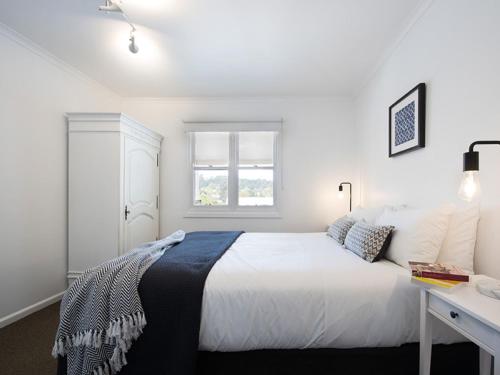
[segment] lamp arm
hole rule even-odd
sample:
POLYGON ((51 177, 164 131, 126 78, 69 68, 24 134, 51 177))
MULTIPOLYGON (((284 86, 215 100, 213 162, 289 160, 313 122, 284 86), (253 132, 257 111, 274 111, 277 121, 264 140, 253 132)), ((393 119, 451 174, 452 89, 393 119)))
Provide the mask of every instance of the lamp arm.
POLYGON ((472 143, 471 144, 469 147, 469 152, 473 152, 475 146, 478 145, 500 145, 500 141, 494 140, 488 140, 484 141, 476 141, 472 143))

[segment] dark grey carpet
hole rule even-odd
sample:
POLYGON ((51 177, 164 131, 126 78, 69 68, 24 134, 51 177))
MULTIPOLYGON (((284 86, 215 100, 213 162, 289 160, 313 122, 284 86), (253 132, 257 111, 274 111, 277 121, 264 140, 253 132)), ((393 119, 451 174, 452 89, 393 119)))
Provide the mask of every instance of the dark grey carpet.
POLYGON ((47 374, 56 375, 56 360, 52 359, 51 352, 59 318, 59 302, 43 309, 0 330, 0 374, 5 375, 43 375, 47 374))
MULTIPOLYGON (((344 350, 339 349, 304 351, 265 351, 260 356, 259 351, 240 353, 201 353, 197 375, 224 374, 344 374, 413 374, 418 372, 418 344, 410 344, 397 348, 360 349, 344 350), (394 367, 402 370, 388 371, 387 365, 392 363, 394 367), (366 369, 362 371, 353 370, 353 363, 366 369), (375 371, 376 367, 380 367, 380 371, 375 371), (371 371, 365 370, 372 367, 371 371)), ((0 375, 56 375, 57 362, 50 356, 59 318, 59 303, 56 303, 11 325, 0 330, 0 375)), ((478 364, 478 354, 477 347, 470 343, 450 345, 436 345, 433 349, 433 374, 448 375, 477 374, 478 364)))

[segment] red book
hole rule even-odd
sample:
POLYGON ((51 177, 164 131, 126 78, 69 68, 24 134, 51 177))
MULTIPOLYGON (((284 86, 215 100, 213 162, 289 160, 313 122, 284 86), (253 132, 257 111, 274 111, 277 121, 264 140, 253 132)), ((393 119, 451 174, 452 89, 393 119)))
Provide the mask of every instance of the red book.
POLYGON ((412 276, 447 280, 451 280, 467 282, 469 281, 469 275, 464 272, 463 270, 456 266, 444 264, 434 263, 420 262, 408 261, 411 268, 412 276))

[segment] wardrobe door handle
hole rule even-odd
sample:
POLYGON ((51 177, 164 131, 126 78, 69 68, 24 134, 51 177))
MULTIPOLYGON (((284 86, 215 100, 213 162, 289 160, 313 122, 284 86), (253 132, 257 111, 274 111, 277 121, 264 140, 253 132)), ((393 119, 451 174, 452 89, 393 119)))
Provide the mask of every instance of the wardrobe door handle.
POLYGON ((453 311, 450 311, 450 317, 453 319, 457 318, 459 315, 459 314, 453 311))
POLYGON ((125 220, 127 220, 129 213, 130 215, 130 210, 128 210, 127 204, 125 207, 125 213, 124 211, 125 215, 125 220))

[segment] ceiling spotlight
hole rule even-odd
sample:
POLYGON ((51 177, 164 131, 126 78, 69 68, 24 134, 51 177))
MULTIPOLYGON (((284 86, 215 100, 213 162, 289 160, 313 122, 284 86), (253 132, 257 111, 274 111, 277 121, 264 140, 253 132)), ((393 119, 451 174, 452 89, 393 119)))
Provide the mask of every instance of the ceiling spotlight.
POLYGON ((136 30, 132 30, 130 34, 130 38, 129 39, 130 43, 129 44, 129 48, 130 52, 134 54, 138 53, 139 49, 135 41, 134 31, 136 30))

